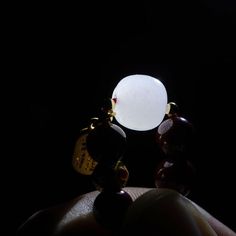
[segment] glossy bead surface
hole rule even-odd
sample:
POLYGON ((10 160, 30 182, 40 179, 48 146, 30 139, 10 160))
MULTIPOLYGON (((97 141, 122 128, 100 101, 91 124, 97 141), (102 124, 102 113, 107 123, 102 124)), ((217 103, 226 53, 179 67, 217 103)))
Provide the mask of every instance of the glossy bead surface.
POLYGON ((94 160, 101 163, 105 163, 107 165, 113 165, 120 159, 124 152, 126 147, 126 135, 124 131, 118 126, 114 124, 110 123, 107 123, 99 125, 96 128, 90 132, 87 138, 87 148, 88 152, 94 160))
POLYGON ((93 182, 96 188, 100 191, 104 189, 107 191, 114 191, 116 192, 121 190, 125 186, 129 176, 129 172, 125 166, 126 165, 120 164, 116 167, 112 168, 108 166, 99 163, 95 168, 94 172, 91 176, 93 182))
POLYGON ((113 230, 117 230, 119 229, 121 225, 127 210, 131 203, 133 202, 132 199, 128 193, 122 190, 118 192, 109 192, 104 191, 99 194, 96 198, 94 202, 93 208, 93 212, 94 216, 98 223, 99 223, 105 227, 113 230))
POLYGON ((171 156, 178 156, 183 154, 190 149, 193 138, 194 133, 193 126, 189 121, 184 118, 179 116, 173 115, 173 116, 167 119, 161 123, 157 130, 156 137, 157 143, 158 143, 165 154, 171 156))
POLYGON ((188 195, 194 182, 195 174, 195 170, 193 166, 190 162, 186 160, 180 161, 176 161, 162 160, 164 161, 160 162, 156 169, 155 176, 155 183, 156 187, 163 188, 167 188, 174 189, 184 195, 188 195))

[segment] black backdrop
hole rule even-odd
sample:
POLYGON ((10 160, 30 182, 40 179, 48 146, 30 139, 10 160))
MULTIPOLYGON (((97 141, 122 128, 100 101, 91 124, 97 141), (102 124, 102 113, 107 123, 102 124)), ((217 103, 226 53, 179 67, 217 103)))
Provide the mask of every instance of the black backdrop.
MULTIPOLYGON (((169 101, 175 101, 180 107, 183 115, 194 124, 197 132, 196 136, 195 147, 190 158, 196 166, 198 173, 198 179, 190 197, 228 225, 235 229, 235 222, 232 216, 235 212, 234 171, 234 113, 235 45, 235 3, 229 1, 207 1, 180 2, 176 1, 129 5, 116 2, 108 4, 92 3, 86 5, 54 4, 39 4, 11 6, 6 18, 8 24, 7 31, 6 61, 11 63, 7 66, 5 94, 7 121, 3 126, 7 131, 8 147, 4 157, 8 164, 3 169, 6 190, 6 195, 9 202, 6 207, 7 222, 16 228, 35 211, 69 200, 80 194, 94 189, 87 178, 80 176, 72 169, 71 160, 74 145, 80 129, 87 125, 88 120, 97 114, 104 99, 109 97, 118 81, 126 75, 139 73, 148 74, 160 78, 166 87, 169 101), (13 206, 13 210, 9 210, 8 205, 13 206)), ((139 186, 152 186, 152 166, 154 159, 162 156, 153 140, 153 132, 135 132, 125 129, 129 140, 129 146, 126 157, 131 177, 129 184, 139 186)))

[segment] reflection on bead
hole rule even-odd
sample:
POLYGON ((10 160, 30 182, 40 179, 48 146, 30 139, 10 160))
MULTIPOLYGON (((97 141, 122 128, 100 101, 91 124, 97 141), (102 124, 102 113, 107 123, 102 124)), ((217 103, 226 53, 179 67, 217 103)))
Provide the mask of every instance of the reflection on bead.
POLYGON ((120 186, 125 187, 129 177, 129 173, 127 168, 123 163, 119 161, 117 164, 117 166, 115 168, 116 175, 118 180, 120 184, 120 186))
POLYGON ((129 173, 125 165, 120 162, 118 162, 116 166, 113 169, 109 166, 104 165, 100 163, 96 166, 94 171, 91 177, 94 184, 97 190, 101 191, 105 189, 107 191, 112 191, 116 192, 121 190, 125 186, 129 176, 129 173))
POLYGON ((126 146, 126 135, 124 131, 118 126, 114 124, 110 123, 105 123, 100 125, 99 125, 94 129, 90 132, 87 138, 87 144, 86 142, 88 152, 94 160, 101 163, 105 163, 107 165, 114 165, 121 157, 125 150, 126 146))
POLYGON ((161 123, 157 130, 156 137, 157 142, 160 146, 163 151, 166 155, 175 156, 181 155, 186 151, 189 149, 193 136, 193 127, 191 123, 187 120, 185 118, 178 116, 174 115, 172 116, 161 123))
POLYGON ((185 160, 179 161, 175 161, 163 160, 158 166, 156 169, 155 179, 155 183, 156 187, 165 188, 175 189, 176 190, 185 196, 189 194, 194 181, 195 175, 195 170, 193 166, 189 161, 185 160))
POLYGON ((166 115, 169 117, 174 116, 172 115, 177 115, 179 110, 179 108, 177 104, 173 102, 169 102, 167 105, 166 111, 166 115))
POLYGON ((94 202, 93 208, 93 212, 94 216, 98 223, 99 223, 105 227, 112 229, 112 230, 119 229, 121 225, 126 212, 126 211, 132 202, 133 202, 132 199, 128 193, 122 190, 118 192, 109 192, 104 191, 99 194, 96 198, 94 202))

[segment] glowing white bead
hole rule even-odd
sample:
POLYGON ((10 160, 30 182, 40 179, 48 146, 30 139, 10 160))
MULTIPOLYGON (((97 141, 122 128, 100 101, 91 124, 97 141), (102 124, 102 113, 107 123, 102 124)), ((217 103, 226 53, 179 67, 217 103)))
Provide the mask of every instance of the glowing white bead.
POLYGON ((125 127, 133 130, 142 131, 150 130, 156 127, 160 124, 163 119, 166 112, 167 104, 167 93, 165 88, 161 81, 156 78, 146 75, 138 74, 134 74, 136 75, 131 75, 124 78, 118 83, 113 92, 112 97, 115 101, 115 105, 113 109, 115 113, 115 117, 118 122, 125 127))

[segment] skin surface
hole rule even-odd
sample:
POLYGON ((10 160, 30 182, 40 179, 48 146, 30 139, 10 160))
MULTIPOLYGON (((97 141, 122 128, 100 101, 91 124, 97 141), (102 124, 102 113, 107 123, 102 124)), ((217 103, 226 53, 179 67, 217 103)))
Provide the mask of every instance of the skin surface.
MULTIPOLYGON (((140 235, 144 234, 162 236, 172 235, 211 236, 221 235, 228 236, 236 236, 236 233, 220 222, 203 209, 184 196, 173 190, 167 189, 153 189, 133 187, 127 187, 123 189, 130 194, 134 202, 127 212, 123 227, 119 233, 122 235, 132 235, 136 233, 140 235)), ((92 209, 94 200, 99 193, 98 190, 82 195, 71 201, 61 205, 40 211, 31 216, 19 229, 18 236, 29 235, 50 235, 54 236, 73 235, 114 235, 112 232, 98 224, 94 218, 92 213, 92 209)))

